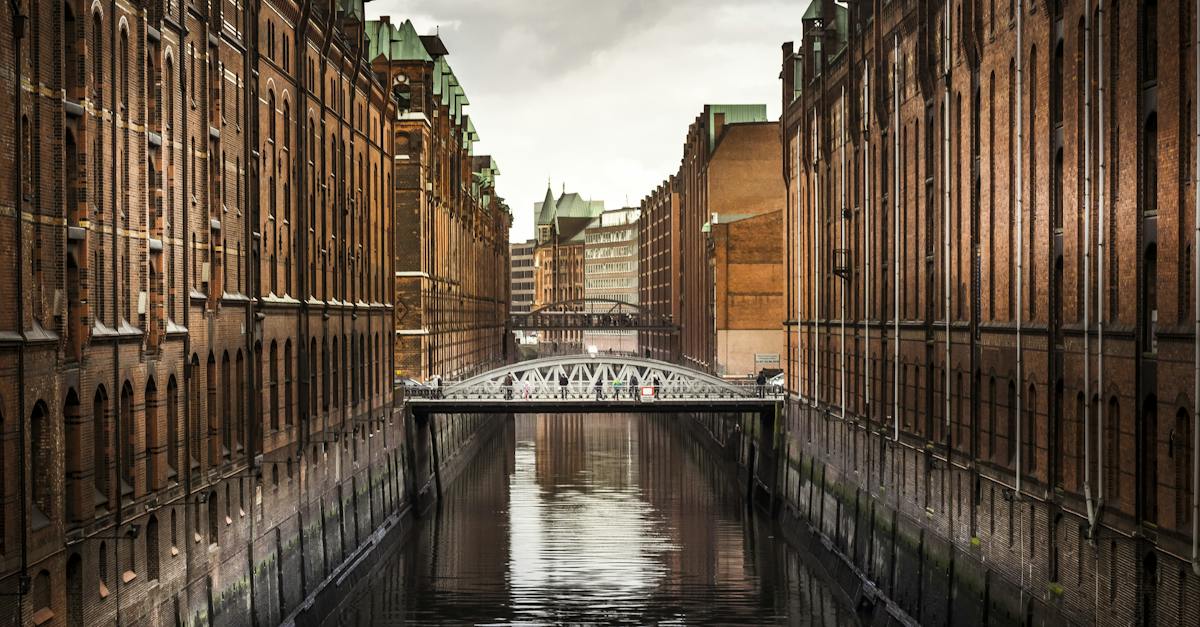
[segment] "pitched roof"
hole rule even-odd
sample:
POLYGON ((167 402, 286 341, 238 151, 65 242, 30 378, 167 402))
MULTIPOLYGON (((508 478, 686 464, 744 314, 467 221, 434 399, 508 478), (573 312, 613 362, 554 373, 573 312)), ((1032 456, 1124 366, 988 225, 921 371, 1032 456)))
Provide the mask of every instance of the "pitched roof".
POLYGON ((381 55, 390 60, 397 61, 433 61, 410 19, 405 21, 398 26, 384 21, 369 21, 366 25, 366 32, 368 40, 368 59, 374 59, 381 55))
POLYGON ((538 225, 547 225, 553 223, 555 215, 555 200, 551 189, 548 184, 544 200, 535 204, 536 221, 538 225))

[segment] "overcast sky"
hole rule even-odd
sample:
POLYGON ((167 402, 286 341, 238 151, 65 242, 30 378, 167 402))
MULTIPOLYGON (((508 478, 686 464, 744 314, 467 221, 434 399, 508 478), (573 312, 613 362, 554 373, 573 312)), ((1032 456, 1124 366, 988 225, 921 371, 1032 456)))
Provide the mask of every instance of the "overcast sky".
POLYGON ((450 53, 448 59, 471 101, 467 109, 481 138, 475 154, 492 154, 500 164, 499 191, 514 211, 513 242, 533 236, 533 204, 544 196, 548 178, 557 194, 565 188, 604 202, 609 209, 636 203, 678 167, 687 128, 706 103, 765 103, 771 120, 779 118, 781 43, 799 40, 800 19, 808 0, 376 0, 367 4, 368 16, 392 15, 394 21, 411 19, 421 35, 438 30, 450 53))

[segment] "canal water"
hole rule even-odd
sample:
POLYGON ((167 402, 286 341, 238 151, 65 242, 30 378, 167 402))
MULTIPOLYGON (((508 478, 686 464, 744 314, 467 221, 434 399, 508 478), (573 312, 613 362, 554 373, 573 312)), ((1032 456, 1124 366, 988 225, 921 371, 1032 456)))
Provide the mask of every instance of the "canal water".
POLYGON ((635 415, 521 415, 512 420, 444 492, 444 501, 392 547, 377 556, 371 571, 325 620, 325 625, 540 624, 585 623, 616 624, 727 624, 854 625, 855 617, 806 564, 804 557, 774 534, 770 522, 748 510, 727 470, 678 425, 678 418, 635 415))

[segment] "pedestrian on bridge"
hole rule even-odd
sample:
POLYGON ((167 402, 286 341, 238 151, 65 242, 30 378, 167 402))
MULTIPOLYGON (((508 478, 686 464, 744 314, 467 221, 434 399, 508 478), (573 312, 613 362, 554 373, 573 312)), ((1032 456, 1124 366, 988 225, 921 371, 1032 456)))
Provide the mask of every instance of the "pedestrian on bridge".
POLYGON ((630 376, 630 385, 631 397, 633 400, 637 400, 639 391, 639 381, 636 374, 630 376))
POLYGON ((766 378, 764 370, 763 372, 761 369, 756 379, 757 396, 761 398, 765 397, 765 392, 766 378))
POLYGON ((560 387, 560 397, 565 400, 568 394, 568 379, 565 373, 560 373, 558 378, 558 382, 560 387))
POLYGON ((603 378, 597 378, 594 385, 595 395, 595 400, 603 400, 604 396, 603 387, 603 378))
POLYGON ((513 400, 513 394, 514 380, 511 373, 506 375, 504 380, 505 398, 507 400, 513 400))

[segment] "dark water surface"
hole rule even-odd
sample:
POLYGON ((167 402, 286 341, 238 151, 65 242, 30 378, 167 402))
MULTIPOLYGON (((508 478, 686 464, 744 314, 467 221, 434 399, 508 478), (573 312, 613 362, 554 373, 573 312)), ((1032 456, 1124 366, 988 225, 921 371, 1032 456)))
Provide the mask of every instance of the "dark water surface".
POLYGON ((723 469, 670 418, 633 415, 517 416, 446 489, 442 506, 420 522, 404 540, 378 556, 373 570, 326 621, 331 625, 515 624, 530 625, 565 623, 636 624, 747 624, 854 625, 854 617, 807 567, 800 554, 774 535, 770 523, 750 513, 723 469))

